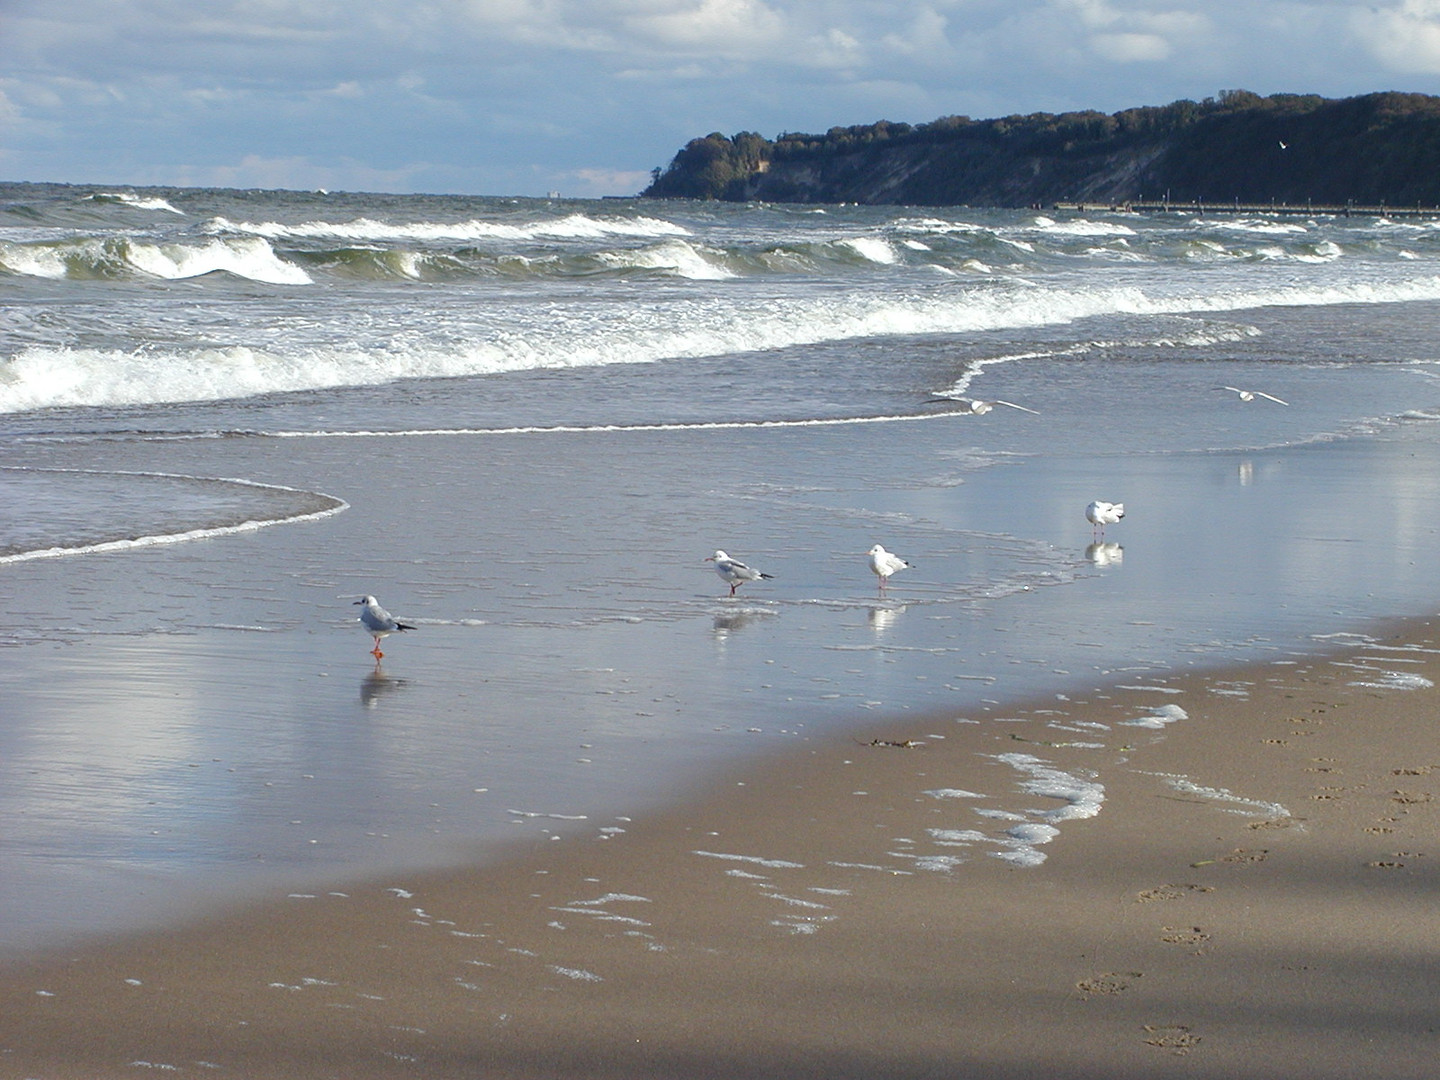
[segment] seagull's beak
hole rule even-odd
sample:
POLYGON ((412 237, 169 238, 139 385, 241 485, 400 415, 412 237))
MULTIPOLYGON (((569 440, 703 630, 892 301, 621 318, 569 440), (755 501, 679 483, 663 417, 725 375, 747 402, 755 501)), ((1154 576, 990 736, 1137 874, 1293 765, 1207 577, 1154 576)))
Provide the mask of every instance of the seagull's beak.
POLYGON ((361 599, 352 603, 352 606, 359 605, 363 604, 365 600, 361 599))

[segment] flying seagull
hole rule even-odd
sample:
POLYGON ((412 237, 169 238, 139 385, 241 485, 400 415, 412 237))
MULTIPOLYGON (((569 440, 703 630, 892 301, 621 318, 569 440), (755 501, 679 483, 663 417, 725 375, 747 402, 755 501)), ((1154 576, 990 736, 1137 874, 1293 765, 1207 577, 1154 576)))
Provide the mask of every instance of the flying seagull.
POLYGON ((739 586, 744 583, 761 579, 771 579, 773 575, 759 571, 736 559, 729 557, 725 551, 717 549, 714 554, 703 561, 714 561, 716 574, 730 586, 730 596, 734 596, 739 586))
POLYGON ((1236 393, 1241 401, 1246 402, 1253 401, 1257 396, 1279 404, 1288 406, 1288 402, 1263 392, 1243 389, 1227 385, 1215 388, 1221 391, 1227 391, 1236 393))
POLYGON ((1113 503, 1097 500, 1091 502, 1086 508, 1086 518, 1092 525, 1092 533, 1098 532, 1099 537, 1104 537, 1104 529, 1107 524, 1116 524, 1125 514, 1123 503, 1113 503))
POLYGON ((889 577, 895 573, 913 567, 908 562, 896 555, 886 550, 883 546, 876 544, 867 552, 870 569, 877 575, 880 591, 884 591, 889 577))
POLYGON ((928 399, 928 403, 945 403, 957 406, 955 412, 972 415, 984 415, 993 410, 994 406, 999 405, 1005 406, 1035 415, 1040 415, 1037 411, 1011 402, 999 399, 985 400, 960 397, 950 397, 941 395, 928 399))
POLYGON ((374 595, 367 595, 353 603, 357 605, 363 605, 359 620, 374 639, 373 655, 378 659, 383 656, 380 646, 381 639, 394 632, 414 629, 414 627, 400 622, 392 617, 386 610, 381 607, 374 595))

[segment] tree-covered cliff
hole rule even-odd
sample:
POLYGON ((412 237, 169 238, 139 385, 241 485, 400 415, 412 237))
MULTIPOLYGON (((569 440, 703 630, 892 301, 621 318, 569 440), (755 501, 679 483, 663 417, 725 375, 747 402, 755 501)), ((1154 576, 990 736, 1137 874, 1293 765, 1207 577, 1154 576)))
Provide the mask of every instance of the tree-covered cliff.
POLYGON ((1138 199, 1291 204, 1440 205, 1440 97, 1390 92, 1337 100, 1311 95, 1260 95, 1237 89, 1203 100, 1105 113, 1034 114, 985 120, 950 116, 917 126, 885 122, 831 130, 822 135, 782 134, 773 141, 746 131, 731 137, 716 133, 690 141, 655 178, 643 196, 796 202, 934 205, 1032 206, 1065 201, 1119 203, 1138 199))

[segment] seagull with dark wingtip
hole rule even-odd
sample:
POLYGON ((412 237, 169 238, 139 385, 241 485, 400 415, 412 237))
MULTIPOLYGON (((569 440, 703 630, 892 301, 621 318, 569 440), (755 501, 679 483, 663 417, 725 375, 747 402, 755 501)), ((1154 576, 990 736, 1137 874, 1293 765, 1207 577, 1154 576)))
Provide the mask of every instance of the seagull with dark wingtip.
POLYGON ((771 579, 773 575, 759 571, 734 558, 730 557, 722 550, 716 550, 713 556, 706 557, 705 561, 714 561, 716 574, 730 586, 730 596, 734 596, 739 586, 744 583, 764 579, 771 579))
POLYGON ((415 628, 395 619, 381 606, 373 595, 367 595, 353 603, 357 605, 363 605, 359 620, 366 630, 374 639, 374 647, 372 653, 378 660, 384 655, 380 648, 381 640, 393 632, 411 630, 415 628))
POLYGON ((912 568, 912 564, 895 554, 888 551, 880 544, 876 544, 866 553, 870 568, 878 578, 879 590, 883 593, 887 585, 889 576, 902 570, 912 568))

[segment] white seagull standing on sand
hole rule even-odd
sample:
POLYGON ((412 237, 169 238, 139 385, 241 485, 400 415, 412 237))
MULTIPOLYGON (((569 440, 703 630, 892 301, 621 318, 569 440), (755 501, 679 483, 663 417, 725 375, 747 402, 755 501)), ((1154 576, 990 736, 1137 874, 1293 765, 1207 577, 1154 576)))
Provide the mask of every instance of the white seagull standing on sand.
POLYGON ((716 574, 730 586, 730 596, 734 596, 739 586, 744 583, 762 579, 771 579, 773 575, 759 571, 738 560, 729 557, 725 551, 717 549, 714 554, 703 561, 714 561, 716 574))
POLYGON ((1262 398, 1288 407, 1288 402, 1263 392, 1243 389, 1227 385, 1215 388, 1221 391, 1228 391, 1236 393, 1241 401, 1246 402, 1252 401, 1257 397, 1262 398))
POLYGON ((1091 502, 1086 508, 1086 516, 1092 525, 1092 534, 1098 530, 1098 535, 1103 538, 1105 526, 1109 524, 1115 524, 1122 519, 1125 513, 1123 503, 1113 503, 1097 500, 1091 502))
POLYGON ((386 610, 381 607, 374 595, 367 595, 353 603, 363 605, 359 620, 367 631, 373 636, 375 644, 372 653, 378 659, 383 656, 380 646, 381 639, 394 632, 414 629, 414 627, 400 622, 392 617, 386 610))
POLYGON ((878 578, 879 589, 883 592, 886 587, 888 577, 899 571, 913 567, 907 561, 888 551, 877 543, 867 553, 869 560, 869 567, 878 578))

